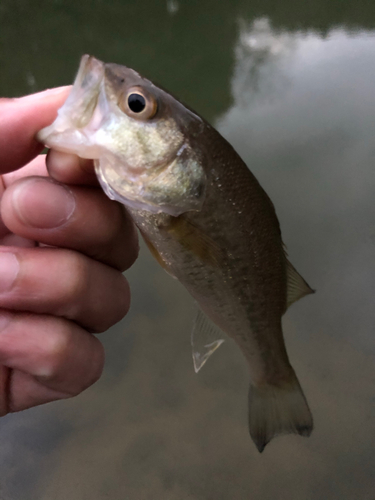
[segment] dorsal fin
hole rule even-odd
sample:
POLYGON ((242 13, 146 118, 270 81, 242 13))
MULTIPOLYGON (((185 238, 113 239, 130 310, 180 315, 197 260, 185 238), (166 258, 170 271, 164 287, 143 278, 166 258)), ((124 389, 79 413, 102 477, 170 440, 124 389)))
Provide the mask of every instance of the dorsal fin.
POLYGON ((286 309, 292 304, 304 296, 308 294, 314 293, 314 291, 296 270, 287 258, 286 260, 287 274, 287 302, 286 309))
POLYGON ((195 372, 197 373, 201 369, 208 359, 224 341, 225 335, 199 308, 195 319, 191 336, 192 352, 195 372))

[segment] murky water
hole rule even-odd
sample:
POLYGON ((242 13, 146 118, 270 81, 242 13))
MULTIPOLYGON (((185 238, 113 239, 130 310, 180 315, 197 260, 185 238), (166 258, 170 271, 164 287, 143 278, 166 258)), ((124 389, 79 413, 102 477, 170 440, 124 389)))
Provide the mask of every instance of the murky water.
POLYGON ((2 0, 0 7, 0 95, 17 95, 71 82, 83 52, 91 53, 99 58, 132 66, 172 91, 216 125, 246 161, 275 204, 291 261, 318 292, 294 305, 283 320, 287 348, 314 415, 315 429, 309 440, 294 436, 277 437, 260 456, 247 434, 247 368, 237 347, 228 341, 196 376, 193 370, 190 349, 191 300, 182 287, 163 272, 144 249, 139 260, 128 275, 133 291, 133 307, 127 318, 102 337, 107 350, 107 364, 103 379, 81 396, 3 418, 0 423, 0 499, 5 500, 80 500, 84 499, 225 500, 375 499, 375 480, 375 214, 374 210, 375 176, 375 10, 371 2, 316 2, 307 9, 299 2, 281 2, 147 1, 80 2, 63 0, 31 2, 19 0, 2 0))

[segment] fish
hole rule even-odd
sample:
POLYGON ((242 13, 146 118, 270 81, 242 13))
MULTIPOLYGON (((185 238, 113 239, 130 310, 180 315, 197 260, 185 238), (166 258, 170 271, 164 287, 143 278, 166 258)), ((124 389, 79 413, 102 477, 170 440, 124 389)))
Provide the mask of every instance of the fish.
POLYGON ((276 435, 291 434, 309 436, 313 428, 313 418, 300 384, 288 358, 282 332, 282 316, 292 303, 313 291, 289 261, 283 244, 279 222, 272 202, 256 178, 230 144, 204 119, 182 102, 132 69, 115 63, 105 63, 89 55, 83 55, 71 92, 54 122, 38 133, 38 139, 48 147, 94 160, 96 174, 105 194, 125 205, 152 253, 161 266, 187 289, 199 306, 192 334, 193 362, 197 373, 227 336, 234 340, 247 360, 250 378, 248 398, 248 419, 249 433, 260 453, 276 435))

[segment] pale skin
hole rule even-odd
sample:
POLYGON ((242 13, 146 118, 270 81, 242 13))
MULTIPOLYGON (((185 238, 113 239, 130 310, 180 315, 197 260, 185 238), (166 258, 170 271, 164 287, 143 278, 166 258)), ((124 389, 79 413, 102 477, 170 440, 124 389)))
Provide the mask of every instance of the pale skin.
POLYGON ((47 157, 39 154, 44 147, 35 140, 36 132, 52 122, 69 92, 69 86, 17 99, 0 99, 0 194, 1 198, 0 243, 0 416, 52 401, 75 396, 94 383, 101 375, 104 362, 104 351, 101 343, 92 333, 103 332, 127 314, 130 302, 129 286, 122 272, 131 266, 138 254, 138 243, 136 229, 121 205, 108 199, 102 191, 96 179, 92 163, 72 155, 50 151, 47 157))

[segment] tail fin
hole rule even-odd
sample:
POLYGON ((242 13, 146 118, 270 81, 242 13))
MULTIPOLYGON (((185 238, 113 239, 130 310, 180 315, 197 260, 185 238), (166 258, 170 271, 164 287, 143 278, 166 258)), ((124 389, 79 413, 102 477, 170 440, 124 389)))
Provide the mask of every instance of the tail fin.
POLYGON ((280 386, 273 385, 255 386, 250 383, 249 396, 249 430, 252 438, 259 451, 262 452, 269 441, 274 437, 281 434, 295 433, 304 436, 309 436, 313 428, 313 421, 311 413, 306 400, 296 376, 293 371, 291 380, 280 386))

